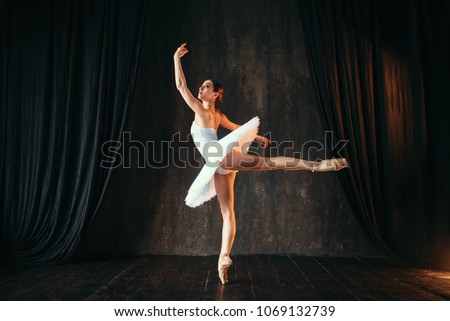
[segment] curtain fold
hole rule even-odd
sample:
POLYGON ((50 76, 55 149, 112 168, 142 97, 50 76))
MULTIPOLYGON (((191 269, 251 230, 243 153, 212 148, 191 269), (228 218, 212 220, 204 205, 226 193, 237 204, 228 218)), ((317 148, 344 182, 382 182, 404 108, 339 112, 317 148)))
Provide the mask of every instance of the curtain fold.
POLYGON ((105 0, 91 1, 47 1, 42 2, 24 1, 10 1, 5 4, 3 27, 5 31, 2 41, 3 53, 2 69, 1 144, 0 172, 2 209, 2 253, 15 261, 37 264, 54 263, 64 261, 73 253, 84 230, 97 211, 106 189, 111 170, 100 166, 102 158, 101 145, 109 140, 120 140, 133 88, 140 49, 145 7, 144 1, 105 0))
POLYGON ((340 173, 340 177, 357 217, 372 237, 389 252, 409 261, 440 265, 450 264, 450 204, 449 200, 450 190, 449 150, 447 141, 450 136, 449 126, 450 72, 450 22, 447 18, 450 13, 450 3, 442 1, 408 1, 304 0, 299 2, 312 79, 326 129, 334 131, 339 138, 349 140, 344 156, 348 157, 351 169, 340 173))

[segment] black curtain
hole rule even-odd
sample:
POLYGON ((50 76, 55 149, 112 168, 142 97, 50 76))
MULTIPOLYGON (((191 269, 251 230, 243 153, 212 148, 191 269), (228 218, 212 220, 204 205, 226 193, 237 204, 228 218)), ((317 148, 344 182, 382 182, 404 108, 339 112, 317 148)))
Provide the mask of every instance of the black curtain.
POLYGON ((312 78, 326 128, 335 132, 340 138, 350 140, 344 153, 349 160, 352 169, 341 172, 340 176, 356 214, 371 235, 389 251, 406 260, 437 265, 448 264, 450 249, 450 177, 448 140, 450 136, 449 127, 450 77, 450 2, 423 0, 407 1, 329 0, 299 1, 312 78))
POLYGON ((16 261, 39 264, 60 262, 68 258, 74 250, 86 226, 98 210, 110 176, 110 169, 100 166, 102 159, 102 144, 110 140, 120 140, 133 88, 144 20, 144 2, 124 0, 77 0, 69 1, 47 0, 43 1, 8 1, 3 5, 2 70, 2 89, 0 139, 1 156, 0 160, 2 241, 2 254, 16 261))

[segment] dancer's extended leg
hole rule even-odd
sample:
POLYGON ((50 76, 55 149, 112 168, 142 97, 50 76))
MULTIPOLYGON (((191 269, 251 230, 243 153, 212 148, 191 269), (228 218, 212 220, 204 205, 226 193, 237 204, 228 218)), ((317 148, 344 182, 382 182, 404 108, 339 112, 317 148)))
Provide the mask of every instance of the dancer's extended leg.
POLYGON ((228 269, 232 263, 230 255, 236 232, 236 222, 234 208, 234 181, 236 176, 236 172, 231 172, 231 173, 224 175, 217 173, 215 174, 214 179, 215 188, 221 211, 223 220, 222 237, 221 252, 219 257, 218 266, 219 277, 220 277, 222 284, 228 283, 228 269))
POLYGON ((242 171, 247 170, 259 171, 264 170, 304 170, 322 172, 326 171, 339 170, 348 166, 347 162, 345 158, 331 159, 318 162, 305 160, 297 158, 280 156, 281 157, 262 157, 243 153, 237 150, 233 149, 231 153, 226 156, 222 162, 221 166, 226 169, 238 170, 242 171))

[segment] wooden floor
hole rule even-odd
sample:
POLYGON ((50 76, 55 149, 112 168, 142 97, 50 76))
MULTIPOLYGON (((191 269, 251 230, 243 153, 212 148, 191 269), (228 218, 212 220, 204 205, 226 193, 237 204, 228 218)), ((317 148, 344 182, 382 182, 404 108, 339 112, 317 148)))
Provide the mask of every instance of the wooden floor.
POLYGON ((221 287, 217 274, 217 257, 154 256, 137 258, 71 263, 61 265, 42 267, 4 267, 0 269, 0 300, 172 300, 176 301, 189 300, 392 300, 450 300, 450 271, 442 271, 419 268, 407 267, 384 258, 371 258, 363 257, 339 258, 259 255, 257 256, 233 256, 234 264, 230 271, 230 284, 221 287))

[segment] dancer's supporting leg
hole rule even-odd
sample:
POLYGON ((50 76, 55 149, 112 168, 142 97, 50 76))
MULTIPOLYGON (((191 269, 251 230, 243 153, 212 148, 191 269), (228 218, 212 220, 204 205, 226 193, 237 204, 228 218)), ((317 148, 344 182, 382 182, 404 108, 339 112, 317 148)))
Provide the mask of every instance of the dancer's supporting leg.
POLYGON ((225 169, 238 170, 242 171, 247 170, 259 171, 264 170, 304 170, 322 172, 339 170, 348 166, 347 162, 345 158, 337 158, 325 160, 318 162, 289 157, 262 157, 243 153, 234 149, 224 159, 221 166, 225 169))
POLYGON ((230 255, 236 232, 236 222, 234 208, 234 181, 236 176, 236 172, 231 172, 231 173, 224 175, 217 173, 215 174, 214 179, 215 188, 221 211, 223 220, 221 253, 219 257, 218 266, 219 277, 220 277, 222 284, 228 283, 228 269, 232 263, 230 255))

